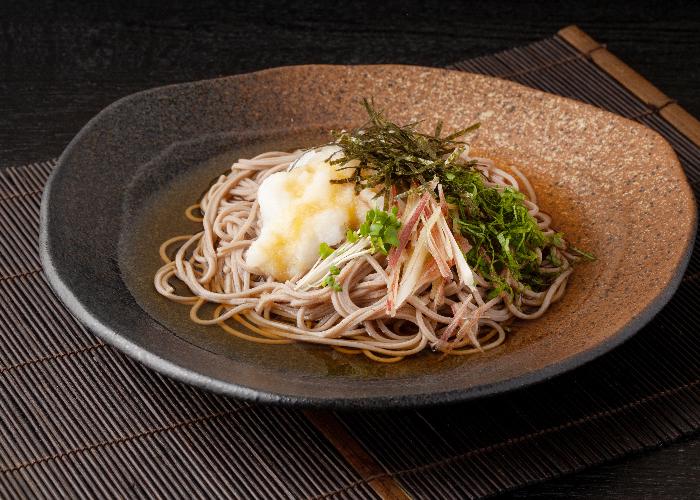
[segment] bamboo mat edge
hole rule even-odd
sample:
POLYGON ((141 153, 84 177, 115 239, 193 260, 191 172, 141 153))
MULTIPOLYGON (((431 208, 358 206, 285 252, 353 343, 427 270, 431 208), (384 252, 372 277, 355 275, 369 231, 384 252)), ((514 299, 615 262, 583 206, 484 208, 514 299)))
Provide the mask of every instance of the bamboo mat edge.
POLYGON ((608 50, 604 44, 600 44, 576 25, 570 25, 558 31, 557 35, 615 80, 652 110, 659 113, 662 117, 695 144, 700 146, 700 121, 678 104, 675 99, 669 97, 649 81, 608 50))

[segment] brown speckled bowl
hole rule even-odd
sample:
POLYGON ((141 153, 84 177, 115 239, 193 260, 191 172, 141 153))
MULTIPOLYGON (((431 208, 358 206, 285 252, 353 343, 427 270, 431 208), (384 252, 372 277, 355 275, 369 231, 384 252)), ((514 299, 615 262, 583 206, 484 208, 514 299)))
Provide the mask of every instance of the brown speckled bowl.
POLYGON ((695 203, 673 149, 655 131, 596 108, 497 79, 445 70, 400 66, 300 66, 154 89, 119 100, 96 116, 67 147, 43 197, 41 253, 50 283, 72 312, 100 337, 157 370, 174 377, 216 391, 253 400, 340 407, 374 407, 405 406, 463 400, 543 380, 594 358, 631 336, 665 304, 677 286, 688 259, 695 232, 695 203), (485 354, 445 358, 429 353, 390 366, 311 345, 263 346, 231 338, 216 327, 200 327, 187 321, 187 308, 164 300, 153 290, 152 277, 159 265, 157 246, 168 237, 197 229, 180 215, 234 159, 270 150, 307 146, 326 141, 328 129, 358 125, 365 119, 358 99, 373 95, 378 106, 399 123, 420 119, 430 128, 442 117, 448 130, 476 121, 483 123, 472 144, 482 153, 519 166, 533 180, 542 207, 554 217, 554 225, 579 246, 593 251, 599 260, 580 265, 570 281, 566 296, 540 320, 520 323, 504 345, 485 354))

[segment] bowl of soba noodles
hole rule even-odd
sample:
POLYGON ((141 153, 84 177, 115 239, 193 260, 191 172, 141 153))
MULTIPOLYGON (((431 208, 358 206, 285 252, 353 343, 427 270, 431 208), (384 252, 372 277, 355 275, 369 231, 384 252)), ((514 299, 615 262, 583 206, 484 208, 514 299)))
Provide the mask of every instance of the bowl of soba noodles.
POLYGON ((341 408, 403 407, 461 401, 521 387, 565 372, 610 350, 640 329, 670 299, 686 266, 695 232, 695 207, 691 191, 674 152, 662 137, 641 125, 587 105, 487 76, 420 67, 382 65, 374 66, 298 66, 153 89, 118 100, 90 121, 63 153, 42 200, 41 255, 50 284, 68 307, 97 336, 164 374, 218 392, 257 401, 341 408))

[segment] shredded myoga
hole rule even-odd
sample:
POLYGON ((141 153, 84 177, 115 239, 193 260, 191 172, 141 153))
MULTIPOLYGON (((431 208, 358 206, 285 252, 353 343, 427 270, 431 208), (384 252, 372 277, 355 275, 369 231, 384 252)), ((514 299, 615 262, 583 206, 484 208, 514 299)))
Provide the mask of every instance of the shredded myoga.
MULTIPOLYGON (((543 315, 550 306, 563 297, 575 261, 588 254, 571 248, 551 226, 551 217, 538 208, 536 195, 528 179, 516 167, 500 168, 490 159, 469 156, 467 147, 457 147, 442 166, 461 165, 478 175, 479 189, 503 205, 501 197, 509 195, 525 208, 520 218, 529 217, 539 246, 524 248, 525 236, 518 242, 518 231, 502 238, 503 230, 491 239, 473 228, 490 228, 487 223, 470 221, 462 210, 462 223, 457 215, 459 200, 448 193, 454 176, 433 173, 422 185, 415 181, 401 196, 394 187, 388 217, 400 222, 395 240, 383 252, 376 248, 370 237, 348 231, 348 238, 319 258, 309 271, 281 281, 257 272, 246 262, 246 254, 263 229, 257 190, 271 175, 287 170, 305 151, 263 153, 253 158, 236 160, 228 174, 220 176, 198 203, 185 210, 185 217, 202 225, 197 234, 172 237, 159 247, 163 264, 154 277, 156 290, 169 300, 190 306, 190 320, 201 325, 215 325, 242 339, 263 344, 305 342, 324 345, 346 354, 363 354, 375 361, 392 363, 429 349, 451 355, 469 355, 501 346, 513 319, 533 320, 543 315), (509 264, 517 249, 532 262, 509 264), (496 265, 496 252, 503 252, 503 264, 496 265), (529 270, 520 274, 516 265, 529 270)), ((345 160, 352 156, 352 150, 346 150, 345 160)), ((362 178, 358 168, 355 181, 362 178)))

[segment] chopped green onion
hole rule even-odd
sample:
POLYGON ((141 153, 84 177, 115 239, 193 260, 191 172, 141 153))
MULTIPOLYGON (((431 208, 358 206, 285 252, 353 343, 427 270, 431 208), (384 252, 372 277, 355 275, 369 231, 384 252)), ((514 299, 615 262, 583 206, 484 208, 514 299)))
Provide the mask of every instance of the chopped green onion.
POLYGON ((367 212, 365 222, 362 223, 356 234, 358 236, 370 238, 372 253, 380 252, 386 256, 390 247, 398 245, 398 230, 402 224, 397 217, 398 209, 395 207, 389 212, 378 209, 372 209, 367 212))
POLYGON ((323 242, 322 242, 319 247, 319 254, 322 260, 326 258, 333 253, 334 249, 330 247, 327 243, 323 242))
POLYGON ((331 288, 336 291, 342 291, 342 286, 336 281, 335 277, 339 275, 340 270, 337 266, 333 265, 330 268, 329 273, 324 279, 321 284, 322 288, 327 286, 331 288))

